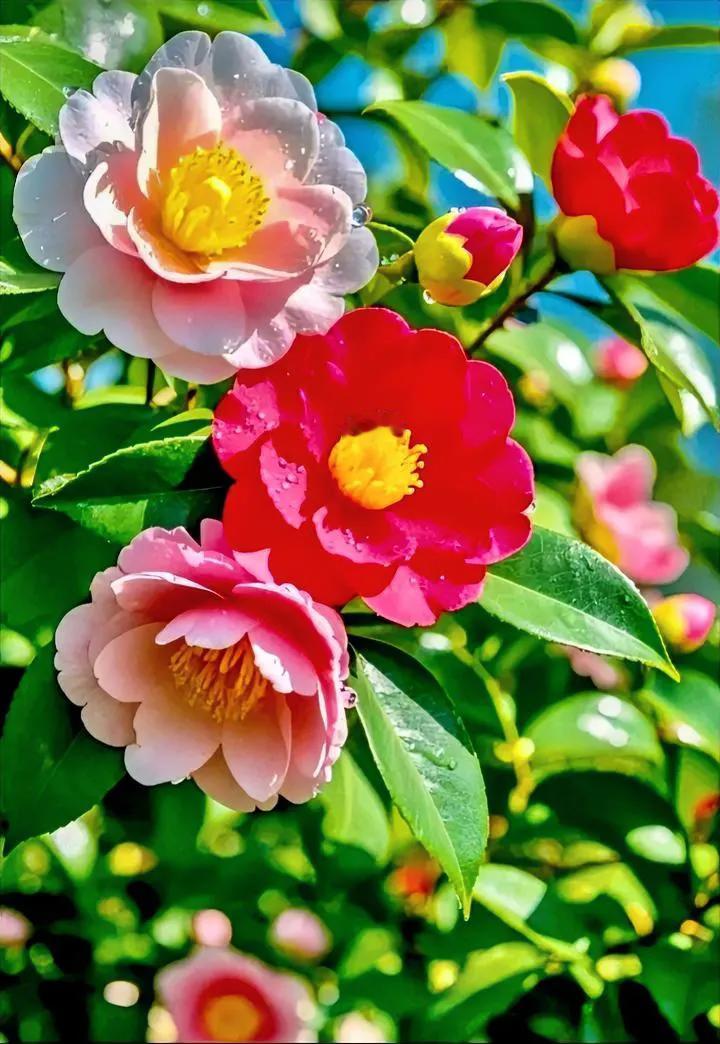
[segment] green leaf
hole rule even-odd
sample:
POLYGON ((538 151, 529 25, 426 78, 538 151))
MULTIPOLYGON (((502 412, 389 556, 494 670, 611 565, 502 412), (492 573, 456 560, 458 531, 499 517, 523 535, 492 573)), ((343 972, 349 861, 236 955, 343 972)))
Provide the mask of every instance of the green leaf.
MULTIPOLYGON (((169 527, 194 525, 201 518, 218 514, 221 507, 222 488, 217 484, 178 489, 207 443, 206 431, 163 437, 163 427, 159 426, 154 440, 118 449, 74 476, 51 478, 41 485, 33 501, 36 506, 62 512, 82 525, 106 539, 125 544, 144 528, 153 525, 169 527)), ((202 415, 196 423, 201 424, 206 420, 202 415)))
POLYGON ((716 681, 697 671, 683 670, 679 683, 672 683, 660 676, 650 678, 647 686, 641 693, 642 702, 656 715, 663 737, 667 740, 703 751, 720 762, 720 738, 717 733, 720 720, 720 688, 716 681))
POLYGON ((475 884, 473 895, 500 918, 510 917, 526 921, 531 917, 546 893, 547 885, 532 874, 511 865, 488 864, 481 867, 475 884))
POLYGON ((319 799, 326 809, 323 825, 323 831, 326 837, 335 842, 361 849, 369 854, 376 863, 383 865, 387 860, 390 843, 390 829, 385 809, 376 792, 348 751, 344 750, 334 767, 331 780, 321 791, 319 799))
POLYGON ((451 171, 465 183, 470 179, 480 183, 493 195, 513 209, 519 205, 516 172, 519 162, 524 166, 524 161, 510 135, 503 129, 492 125, 476 115, 419 101, 388 101, 377 102, 367 108, 364 113, 384 118, 388 118, 407 134, 434 160, 451 171))
POLYGON ((720 429, 720 392, 713 368, 700 347, 681 330, 675 327, 647 319, 640 310, 636 301, 637 289, 632 277, 618 275, 602 280, 615 302, 615 308, 600 308, 600 315, 633 343, 642 348, 650 360, 664 376, 678 388, 691 393, 701 404, 716 428, 720 429))
POLYGON ((666 940, 661 940, 651 947, 642 949, 642 970, 639 981, 650 991, 660 1010, 675 1030, 681 1040, 697 1039, 692 1023, 695 1016, 708 1012, 717 1002, 718 941, 716 936, 711 943, 681 951, 666 940))
POLYGON ((674 322, 682 321, 693 325, 717 343, 720 339, 720 314, 716 303, 720 300, 720 269, 707 263, 670 273, 656 273, 642 278, 628 275, 608 277, 607 282, 612 289, 618 286, 621 296, 627 295, 639 308, 646 307, 664 313, 674 322))
POLYGON ((591 903, 600 896, 608 896, 616 902, 627 912, 641 911, 646 925, 650 928, 657 917, 657 911, 652 898, 630 867, 623 863, 612 862, 606 865, 590 866, 566 875, 558 884, 558 893, 563 900, 569 903, 591 903))
POLYGON ((472 892, 487 841, 488 817, 485 789, 479 762, 465 729, 438 682, 424 668, 407 655, 385 644, 359 639, 357 666, 358 711, 374 758, 396 805, 426 849, 436 858, 448 876, 467 914, 472 892))
POLYGON ((55 829, 78 817, 99 801, 124 773, 120 750, 105 746, 90 737, 83 728, 77 729, 76 713, 56 682, 52 648, 45 648, 25 672, 10 706, 2 739, 2 774, 0 778, 3 811, 8 821, 7 850, 29 838, 55 829))
POLYGON ((581 349, 567 333, 547 322, 537 323, 497 330, 488 339, 486 343, 488 350, 498 357, 510 362, 527 374, 541 370, 549 379, 550 389, 559 401, 572 408, 577 401, 580 388, 591 383, 593 379, 593 371, 581 349))
POLYGON ((477 8, 470 5, 458 5, 444 21, 442 27, 447 41, 446 56, 448 71, 468 77, 472 81, 482 90, 487 89, 496 72, 506 40, 505 32, 501 29, 489 25, 480 27, 475 16, 477 8))
MULTIPOLYGON (((514 941, 497 944, 485 950, 472 952, 456 982, 433 1004, 430 1014, 431 1018, 435 1019, 443 1016, 481 991, 497 985, 515 976, 525 975, 543 966, 547 960, 547 954, 531 943, 520 941, 514 941)), ((478 1016, 483 1010, 483 1006, 477 998, 474 1006, 478 1016)))
POLYGON ((17 266, 0 257, 0 295, 9 294, 21 294, 34 293, 56 287, 60 280, 60 275, 33 265, 28 258, 22 267, 17 266))
POLYGON ((633 33, 627 33, 617 53, 621 55, 642 50, 670 47, 709 46, 717 46, 720 40, 717 26, 700 24, 690 25, 637 26, 637 31, 633 33))
POLYGON ((86 408, 79 408, 69 411, 62 424, 50 431, 43 445, 35 473, 35 483, 38 485, 55 476, 76 474, 123 445, 132 441, 132 434, 153 417, 153 410, 143 405, 110 403, 86 408))
POLYGON ((576 695, 560 700, 534 718, 525 729, 524 735, 533 742, 535 748, 531 761, 533 775, 538 781, 560 773, 591 770, 620 773, 642 777, 662 788, 664 755, 651 722, 632 704, 616 696, 594 692, 576 695))
POLYGON ((532 170, 542 178, 546 185, 550 188, 550 174, 552 159, 557 142, 565 127, 574 106, 568 95, 555 89, 542 77, 534 73, 517 72, 501 77, 512 93, 512 129, 515 139, 530 163, 532 170))
POLYGON ((68 95, 73 89, 91 87, 101 68, 62 46, 52 43, 20 40, 0 41, 0 91, 10 104, 37 127, 49 134, 56 134, 58 126, 58 114, 68 95))
POLYGON ((578 44, 579 40, 577 28, 571 17, 559 8, 539 0, 495 0, 477 6, 476 18, 481 25, 491 25, 502 29, 507 35, 526 40, 538 37, 549 37, 568 44, 578 44))
POLYGON ((644 663, 657 668, 674 678, 678 676, 668 656, 648 606, 633 583, 617 568, 585 544, 555 532, 535 527, 531 540, 521 552, 489 569, 480 603, 487 611, 520 629, 547 640, 644 663))
POLYGON ((283 31, 273 11, 269 0, 244 0, 240 3, 234 2, 219 2, 212 0, 200 4, 193 0, 159 0, 157 6, 161 15, 178 22, 183 26, 189 26, 213 33, 230 30, 246 33, 261 32, 275 34, 283 31))

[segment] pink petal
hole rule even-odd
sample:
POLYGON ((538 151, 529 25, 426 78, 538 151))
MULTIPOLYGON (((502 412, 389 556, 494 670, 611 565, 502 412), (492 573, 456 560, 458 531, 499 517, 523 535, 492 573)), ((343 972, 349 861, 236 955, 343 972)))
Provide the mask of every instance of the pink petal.
POLYGON ((328 119, 323 119, 319 124, 319 155, 306 180, 307 184, 326 184, 333 185, 343 190, 350 198, 354 204, 359 204, 365 199, 367 192, 367 179, 363 166, 354 154, 346 147, 343 133, 335 123, 328 119))
POLYGON ((146 196, 150 196, 181 157, 194 151, 197 147, 212 148, 219 139, 222 121, 219 105, 214 96, 201 77, 188 69, 176 68, 160 68, 153 77, 149 105, 137 127, 140 156, 138 167, 138 182, 146 196))
POLYGON ((283 311, 284 317, 297 333, 310 334, 325 334, 344 313, 345 303, 342 297, 332 295, 314 283, 298 288, 290 297, 283 311))
POLYGON ((94 84, 92 94, 84 90, 75 91, 62 107, 59 116, 59 133, 62 143, 69 155, 83 165, 88 161, 91 153, 101 145, 120 145, 134 151, 134 133, 130 125, 127 105, 131 88, 135 78, 132 74, 114 71, 100 74, 94 84))
POLYGON ((317 159, 319 147, 319 132, 316 114, 300 101, 281 97, 263 97, 244 102, 238 113, 236 126, 239 133, 237 137, 233 134, 232 125, 223 127, 223 137, 243 155, 243 136, 246 131, 261 131, 267 137, 277 142, 278 152, 284 156, 283 170, 285 178, 288 174, 302 182, 317 159))
POLYGON ((173 36, 156 51, 136 80, 132 90, 132 105, 136 110, 143 112, 151 101, 154 75, 161 69, 173 69, 190 70, 205 78, 210 73, 210 60, 211 42, 209 36, 203 32, 193 30, 181 32, 173 36))
POLYGON ((109 341, 130 354, 144 358, 160 359, 177 352, 178 347, 161 332, 152 310, 151 297, 155 278, 140 261, 103 244, 85 252, 70 267, 61 282, 58 292, 58 307, 68 321, 82 333, 90 335, 104 331, 109 341))
POLYGON ((457 609, 477 599, 482 591, 482 582, 461 584, 445 580, 429 578, 415 572, 411 566, 401 565, 389 585, 380 594, 364 598, 368 605, 385 618, 404 626, 431 626, 443 611, 457 609))
POLYGON ((102 236, 86 212, 83 201, 83 179, 61 147, 51 147, 26 161, 16 178, 13 199, 13 219, 18 228, 25 249, 35 262, 54 271, 66 271, 87 251, 103 243, 102 236))
POLYGON ((156 638, 162 626, 157 623, 149 623, 133 629, 116 637, 105 646, 94 661, 94 672, 99 684, 113 699, 129 703, 139 703, 151 697, 161 696, 168 688, 172 689, 174 685, 169 668, 170 651, 156 644, 156 638))
POLYGON ((133 151, 125 150, 112 153, 92 171, 86 182, 83 196, 85 208, 109 244, 133 256, 138 253, 127 231, 128 214, 133 207, 141 202, 142 197, 136 181, 137 158, 133 151))
POLYGON ((212 605, 208 603, 200 607, 179 614, 157 635, 158 644, 166 645, 182 638, 190 645, 213 649, 225 649, 239 641, 247 633, 249 628, 254 622, 253 616, 238 609, 231 602, 224 600, 212 605))
POLYGON ((217 750, 220 739, 220 727, 205 710, 190 707, 170 682, 168 687, 154 691, 139 707, 134 722, 137 743, 127 747, 125 755, 126 768, 131 776, 145 786, 180 779, 198 770, 217 750))
POLYGON ((245 313, 239 284, 229 280, 219 280, 204 284, 181 284, 158 280, 155 285, 153 296, 153 310, 161 329, 169 338, 185 348, 205 355, 216 356, 234 351, 244 342, 246 335, 245 313))
POLYGON ((214 800, 227 807, 242 812, 252 812, 256 807, 256 803, 237 783, 231 774, 221 750, 218 750, 207 762, 192 774, 193 778, 200 788, 214 800))
POLYGON ((278 792, 285 777, 290 756, 291 718, 284 696, 268 692, 241 722, 225 724, 223 731, 222 749, 230 771, 241 788, 252 798, 258 801, 265 801, 278 792))
POLYGON ((209 385, 226 379, 234 375, 236 371, 236 365, 224 358, 205 356, 186 349, 179 350, 163 356, 160 365, 164 372, 180 379, 200 384, 209 385))
POLYGON ((218 272, 202 271, 190 256, 181 250, 165 236, 156 218, 150 214, 146 207, 143 212, 134 207, 129 213, 127 227, 129 236, 140 257, 151 270, 164 279, 182 283, 195 283, 212 281, 218 277, 218 272))
POLYGON ((354 292, 365 286, 376 272, 379 264, 379 254, 376 240, 370 229, 364 227, 352 230, 345 244, 332 259, 317 267, 313 275, 311 286, 320 288, 334 294, 344 294, 354 292))
POLYGON ((138 704, 120 703, 99 689, 82 709, 81 718, 86 729, 96 739, 111 746, 124 747, 135 741, 133 722, 138 704))
POLYGON ((113 588, 119 605, 130 611, 143 612, 157 621, 172 619, 176 614, 213 600, 220 602, 220 596, 210 589, 192 580, 166 572, 145 572, 122 577, 113 582, 113 588))

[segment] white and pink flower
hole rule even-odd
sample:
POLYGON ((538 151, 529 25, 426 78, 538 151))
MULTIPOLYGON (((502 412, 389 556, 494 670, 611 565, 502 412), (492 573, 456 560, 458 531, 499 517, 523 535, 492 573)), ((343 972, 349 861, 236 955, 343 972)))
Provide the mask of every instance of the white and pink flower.
POLYGON ((99 74, 91 92, 75 91, 60 111, 58 143, 28 160, 15 181, 14 217, 29 255, 46 268, 64 273, 58 292, 59 309, 78 330, 89 335, 104 331, 109 340, 132 355, 153 359, 167 374, 208 384, 229 377, 239 368, 264 367, 285 353, 297 332, 325 333, 344 311, 343 295, 364 286, 378 266, 378 252, 371 230, 353 225, 353 210, 366 197, 366 175, 335 124, 318 113, 312 86, 301 74, 272 64, 256 42, 236 32, 222 32, 214 39, 195 31, 181 33, 160 48, 139 76, 117 70, 99 74))
POLYGON ((158 974, 156 982, 159 996, 175 1023, 178 1040, 190 1044, 211 1044, 215 1042, 298 1042, 315 1040, 316 1036, 309 1027, 315 1013, 315 1006, 306 985, 293 975, 277 972, 255 959, 230 949, 200 948, 188 957, 168 966, 158 974))
POLYGON ((191 776, 206 793, 228 807, 244 811, 273 808, 280 795, 297 804, 310 799, 328 779, 347 735, 344 680, 348 672, 347 638, 339 616, 291 585, 274 583, 267 569, 267 555, 240 555, 229 549, 220 522, 205 520, 198 543, 184 530, 147 529, 121 551, 117 566, 96 575, 91 588, 92 601, 71 610, 60 623, 56 634, 58 681, 64 692, 82 711, 83 724, 94 737, 107 744, 125 747, 125 763, 130 776, 149 786, 191 776))
POLYGON ((324 922, 310 910, 299 908, 287 908, 280 913, 271 924, 269 935, 271 943, 280 951, 299 960, 312 961, 321 959, 332 947, 332 939, 324 922))

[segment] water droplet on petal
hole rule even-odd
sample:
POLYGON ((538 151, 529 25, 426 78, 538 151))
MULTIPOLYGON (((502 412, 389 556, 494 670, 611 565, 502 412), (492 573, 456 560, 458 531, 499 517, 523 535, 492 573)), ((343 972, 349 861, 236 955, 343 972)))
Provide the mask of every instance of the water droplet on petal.
POLYGON ((373 214, 372 210, 367 204, 361 203, 355 207, 352 213, 352 226, 356 228, 365 226, 372 218, 373 214))

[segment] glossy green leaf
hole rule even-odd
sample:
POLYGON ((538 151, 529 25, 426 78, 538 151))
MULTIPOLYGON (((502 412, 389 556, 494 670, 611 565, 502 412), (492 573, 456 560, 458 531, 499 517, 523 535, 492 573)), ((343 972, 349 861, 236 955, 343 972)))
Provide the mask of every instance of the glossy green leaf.
POLYGON ((633 53, 642 50, 672 47, 717 46, 720 41, 717 26, 708 24, 677 24, 673 25, 638 26, 636 33, 628 33, 619 50, 619 54, 633 53))
POLYGON ((566 875, 558 884, 558 893, 563 900, 570 903, 591 903, 600 896, 607 896, 615 901, 626 911, 642 911, 646 926, 651 927, 657 917, 657 909, 651 896, 630 867, 623 863, 611 862, 606 865, 588 866, 566 875))
MULTIPOLYGON (((95 462, 75 476, 50 478, 40 486, 34 500, 36 506, 62 512, 82 525, 106 539, 125 544, 144 528, 153 525, 169 527, 192 525, 203 517, 217 515, 221 509, 222 491, 219 485, 201 485, 178 489, 207 443, 207 431, 201 430, 196 433, 164 437, 161 427, 153 440, 122 448, 95 462)), ((197 424, 203 424, 205 417, 200 417, 197 424)))
POLYGON ((466 912, 470 906, 472 890, 487 841, 488 816, 485 789, 479 762, 466 732, 451 703, 433 676, 409 656, 384 644, 359 639, 357 669, 358 711, 374 757, 392 798, 418 838, 445 870, 466 912))
POLYGON ((476 16, 480 25, 492 25, 498 27, 511 36, 526 40, 536 37, 550 37, 571 45, 579 41, 577 28, 571 17, 559 7, 540 0, 491 0, 491 2, 478 5, 476 16))
POLYGON ((487 88, 496 72, 506 40, 506 35, 502 28, 489 25, 480 27, 476 18, 476 9, 473 5, 463 4, 457 6, 444 21, 442 26, 447 42, 447 65, 449 71, 468 77, 482 89, 487 88))
POLYGON ((542 77, 533 73, 518 72, 507 74, 502 78, 512 93, 512 128, 515 139, 527 158, 533 171, 538 174, 549 187, 551 163, 557 142, 567 123, 574 106, 568 95, 555 89, 542 77))
POLYGON ((486 610, 519 628, 544 639, 648 664, 676 677, 651 613, 634 584, 617 568, 585 544, 561 534, 535 527, 531 540, 522 551, 489 570, 480 603, 486 610))
POLYGON ((1 804, 8 824, 7 850, 26 839, 55 829, 78 817, 99 801, 124 773, 121 751, 96 742, 80 725, 77 713, 57 685, 53 663, 54 649, 45 648, 25 673, 11 703, 2 738, 1 804))
MULTIPOLYGON (((471 953, 457 981, 434 1003, 430 1015, 434 1019, 444 1016, 459 1005, 476 996, 480 991, 488 989, 514 976, 525 975, 543 966, 547 960, 547 955, 537 947, 528 942, 513 941, 498 944, 487 949, 471 953)), ((482 1010, 482 1005, 478 997, 474 1002, 479 1014, 482 1010)))
POLYGON ((381 101, 367 107, 365 113, 381 118, 388 118, 407 134, 434 160, 451 171, 464 183, 481 183, 493 195, 511 207, 517 207, 519 201, 517 191, 517 167, 525 162, 507 132, 472 114, 419 101, 381 101))
POLYGON ((608 277, 607 282, 611 288, 617 287, 622 296, 626 296, 640 308, 647 307, 665 314, 672 320, 691 324, 716 342, 720 340, 720 313, 716 304, 720 298, 720 270, 708 262, 675 272, 665 273, 655 273, 646 277, 628 275, 608 277))
POLYGON ((26 259, 26 264, 19 266, 0 258, 0 295, 9 294, 22 294, 35 293, 56 287, 60 279, 60 274, 42 269, 40 266, 34 266, 30 259, 26 259))
POLYGON ((474 896, 496 915, 502 918, 509 916, 525 921, 531 917, 546 893, 547 885, 533 875, 515 866, 489 863, 481 867, 473 890, 474 896))
POLYGON ((180 23, 180 27, 192 27, 214 33, 224 31, 279 33, 281 29, 269 0, 245 0, 240 4, 228 1, 209 0, 203 3, 198 3, 194 0, 160 0, 157 4, 160 14, 169 20, 180 23))
POLYGON ((535 779, 543 779, 560 773, 593 770, 641 776, 661 787, 664 755, 652 724, 634 705, 617 696, 593 692, 571 696, 557 702, 534 718, 524 730, 524 735, 532 741, 535 748, 531 762, 535 779))
POLYGON ((666 940, 659 940, 654 946, 642 950, 642 970, 639 981, 648 989, 662 1013, 682 1040, 697 1039, 693 1026, 693 1019, 700 1014, 705 1014, 718 1003, 717 973, 719 956, 717 936, 709 944, 693 947, 682 954, 682 965, 680 965, 678 948, 666 940))
POLYGON ((674 683, 660 676, 653 676, 641 694, 641 698, 655 716, 665 739, 701 750, 720 762, 720 687, 715 680, 697 671, 683 670, 679 682, 674 683))
POLYGON ((564 331, 547 322, 540 322, 529 325, 496 330, 485 343, 492 354, 513 364, 526 373, 542 372, 549 380, 550 389, 557 399, 572 408, 577 400, 580 388, 591 383, 593 379, 593 372, 583 352, 576 342, 564 331))
POLYGON ((390 830, 387 814, 377 794, 349 752, 345 750, 333 768, 332 780, 320 791, 320 800, 326 809, 323 825, 323 831, 326 837, 335 842, 361 849, 369 854, 376 863, 386 863, 390 844, 390 830))
POLYGON ((62 46, 53 43, 24 40, 0 41, 0 92, 14 108, 39 128, 49 134, 56 134, 59 111, 71 90, 78 88, 90 88, 101 68, 62 46))

